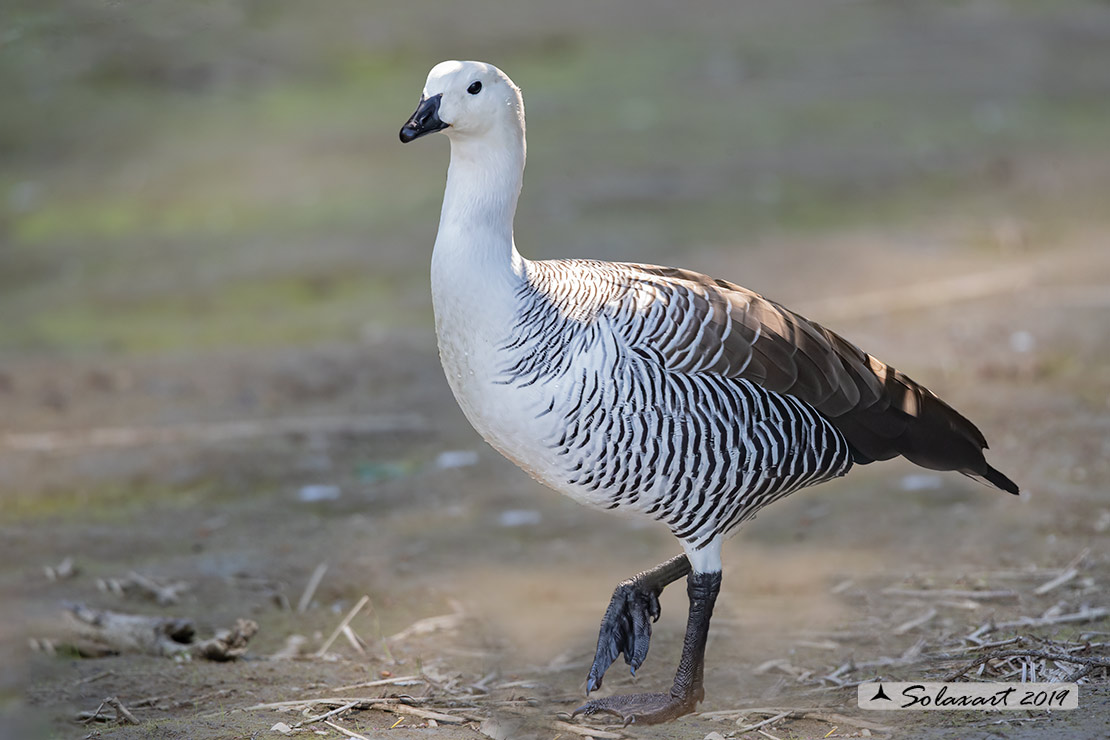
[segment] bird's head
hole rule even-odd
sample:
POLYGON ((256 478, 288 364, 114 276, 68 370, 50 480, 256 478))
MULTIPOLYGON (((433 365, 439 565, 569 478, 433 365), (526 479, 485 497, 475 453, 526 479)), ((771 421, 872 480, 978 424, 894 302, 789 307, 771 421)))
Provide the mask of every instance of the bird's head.
POLYGON ((493 136, 523 135, 524 125, 523 102, 519 88, 499 69, 490 64, 474 61, 445 61, 433 67, 429 74, 416 111, 400 130, 400 141, 407 143, 426 134, 443 130, 451 139, 493 136))

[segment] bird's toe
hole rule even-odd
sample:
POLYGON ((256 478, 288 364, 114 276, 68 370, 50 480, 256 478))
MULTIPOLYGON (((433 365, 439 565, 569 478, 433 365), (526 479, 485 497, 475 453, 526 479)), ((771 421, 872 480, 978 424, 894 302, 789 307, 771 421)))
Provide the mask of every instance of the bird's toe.
POLYGON ((579 707, 572 714, 572 718, 581 715, 588 716, 599 713, 613 714, 620 718, 624 725, 635 723, 640 724, 654 724, 670 721, 693 711, 697 702, 691 697, 676 697, 668 693, 641 693, 643 694, 616 695, 593 700, 579 707))

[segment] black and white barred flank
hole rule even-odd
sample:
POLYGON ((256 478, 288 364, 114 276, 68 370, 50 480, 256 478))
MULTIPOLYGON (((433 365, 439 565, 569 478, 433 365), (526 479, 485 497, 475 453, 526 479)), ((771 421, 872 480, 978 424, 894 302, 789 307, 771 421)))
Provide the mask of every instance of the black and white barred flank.
POLYGON ((679 538, 700 547, 737 526, 767 504, 801 488, 846 474, 854 462, 864 463, 901 454, 926 467, 958 470, 1007 488, 981 456, 984 443, 978 429, 926 389, 827 330, 739 286, 672 268, 582 260, 525 262, 527 277, 517 296, 519 308, 509 335, 498 351, 503 360, 500 382, 520 387, 541 386, 547 403, 537 414, 552 417, 555 434, 548 442, 566 485, 587 492, 595 502, 608 508, 631 507, 665 522, 679 538))
POLYGON ((853 464, 846 438, 815 410, 797 398, 767 390, 750 381, 707 372, 692 372, 683 337, 695 336, 720 323, 705 298, 686 286, 643 281, 632 266, 586 261, 530 262, 528 280, 518 297, 522 307, 502 352, 508 359, 502 381, 524 387, 539 383, 550 388, 550 403, 539 414, 555 416, 557 436, 549 442, 569 485, 601 494, 606 508, 634 507, 666 523, 678 538, 700 546, 727 532, 766 505, 794 491, 846 473, 853 464))

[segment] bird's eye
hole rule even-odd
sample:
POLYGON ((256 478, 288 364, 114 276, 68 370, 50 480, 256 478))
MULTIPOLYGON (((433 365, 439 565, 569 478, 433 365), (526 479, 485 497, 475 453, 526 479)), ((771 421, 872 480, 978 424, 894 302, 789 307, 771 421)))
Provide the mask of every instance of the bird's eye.
POLYGON ((467 92, 472 95, 477 95, 481 91, 482 87, 482 83, 479 81, 475 81, 467 88, 467 92))

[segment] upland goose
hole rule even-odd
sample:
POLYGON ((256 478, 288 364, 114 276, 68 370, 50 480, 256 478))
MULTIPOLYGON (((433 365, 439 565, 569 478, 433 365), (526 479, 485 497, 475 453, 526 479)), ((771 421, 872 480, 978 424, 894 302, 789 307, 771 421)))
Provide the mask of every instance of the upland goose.
POLYGON ((575 259, 531 261, 517 253, 512 226, 525 165, 525 118, 521 91, 502 71, 487 63, 447 61, 431 69, 416 111, 399 132, 402 143, 442 130, 451 142, 450 166, 431 266, 431 284, 441 361, 451 388, 468 421, 495 448, 540 482, 592 507, 629 510, 665 523, 681 543, 685 553, 619 584, 604 615, 585 693, 599 688, 606 670, 622 652, 633 672, 644 662, 663 587, 686 575, 690 609, 681 660, 670 692, 611 696, 586 702, 577 713, 612 712, 629 722, 660 723, 691 712, 703 697, 703 663, 708 627, 721 580, 721 542, 761 508, 801 488, 844 475, 852 466, 902 456, 927 469, 962 472, 1016 495, 1019 487, 984 460, 985 438, 974 425, 929 390, 824 327, 738 285, 677 268, 575 259))

